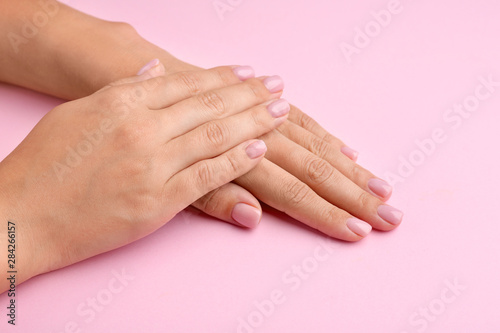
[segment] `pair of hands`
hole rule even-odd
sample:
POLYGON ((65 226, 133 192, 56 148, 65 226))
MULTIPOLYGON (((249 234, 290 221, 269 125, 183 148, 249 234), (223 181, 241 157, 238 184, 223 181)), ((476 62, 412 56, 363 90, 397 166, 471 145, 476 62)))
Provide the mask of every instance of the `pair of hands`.
MULTIPOLYGON (((373 227, 389 231, 400 222, 400 214, 382 202, 390 195, 391 189, 342 153, 343 143, 329 135, 309 118, 280 98, 283 87, 283 81, 278 76, 255 78, 250 67, 222 67, 209 70, 199 70, 166 75, 163 65, 154 60, 140 71, 140 75, 115 82, 90 96, 61 105, 47 114, 20 145, 0 165, 3 182, 0 193, 6 218, 18 223, 25 245, 23 257, 29 264, 21 280, 71 264, 97 254, 119 247, 151 233, 192 203, 213 215, 218 215, 225 211, 207 207, 235 202, 243 189, 229 182, 233 180, 268 204, 333 237, 351 241, 362 239, 373 227)), ((238 201, 231 211, 235 222, 253 228, 260 218, 259 209, 250 203, 249 209, 257 209, 254 215, 238 205, 248 205, 238 201)))

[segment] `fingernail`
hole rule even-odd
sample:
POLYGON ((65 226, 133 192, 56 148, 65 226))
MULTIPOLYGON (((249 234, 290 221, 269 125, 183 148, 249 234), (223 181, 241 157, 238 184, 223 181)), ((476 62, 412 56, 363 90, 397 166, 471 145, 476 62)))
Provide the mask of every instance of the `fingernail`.
POLYGON ((385 181, 381 179, 375 178, 373 178, 368 181, 368 186, 371 191, 375 194, 383 198, 389 197, 391 195, 392 191, 392 186, 391 186, 385 181))
POLYGON ((341 148, 341 152, 349 158, 354 161, 356 161, 358 157, 359 153, 355 150, 347 146, 345 146, 341 148))
POLYGON ((233 69, 234 74, 242 81, 255 77, 255 72, 253 68, 249 66, 240 66, 233 69))
POLYGON ((247 204, 241 203, 237 203, 234 207, 232 211, 231 216, 235 221, 244 226, 250 228, 255 228, 259 224, 261 217, 261 211, 254 207, 247 204))
POLYGON ((284 88, 284 83, 283 79, 279 76, 270 76, 263 80, 263 82, 266 88, 272 93, 281 92, 284 88))
POLYGON ((362 237, 364 237, 369 234, 372 229, 371 225, 357 218, 353 217, 349 218, 346 222, 348 228, 353 232, 362 237))
POLYGON ((404 215, 402 211, 399 210, 388 205, 382 205, 378 207, 378 215, 387 222, 391 224, 396 225, 400 224, 404 215))
POLYGON ((143 67, 140 69, 136 75, 139 76, 158 65, 160 63, 159 59, 154 59, 149 62, 143 67))
POLYGON ((254 142, 247 146, 246 151, 247 155, 252 159, 254 159, 261 156, 262 155, 267 151, 267 147, 263 140, 258 140, 254 142))
POLYGON ((267 108, 268 112, 270 113, 272 117, 277 118, 278 118, 285 115, 289 113, 290 109, 290 104, 285 99, 282 99, 275 101, 268 105, 267 108))

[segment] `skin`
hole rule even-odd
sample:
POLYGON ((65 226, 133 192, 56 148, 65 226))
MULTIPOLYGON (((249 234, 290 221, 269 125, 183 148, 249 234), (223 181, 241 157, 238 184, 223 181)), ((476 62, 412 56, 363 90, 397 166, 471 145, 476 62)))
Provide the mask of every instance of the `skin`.
MULTIPOLYGON (((355 156, 348 157, 340 150, 347 146, 339 139, 330 134, 312 119, 292 104, 287 120, 275 129, 258 137, 266 142, 268 149, 266 157, 251 170, 227 184, 221 183, 193 202, 183 202, 186 206, 190 204, 208 214, 228 222, 239 225, 232 217, 233 208, 240 202, 261 210, 259 200, 332 237, 348 241, 357 241, 365 237, 347 228, 346 221, 353 216, 365 221, 378 230, 393 230, 399 223, 389 223, 379 216, 378 209, 390 197, 390 191, 381 196, 369 189, 368 182, 377 177, 356 163, 355 156)), ((85 102, 75 101, 72 107, 63 106, 48 114, 58 114, 61 118, 78 117, 88 111, 85 103, 97 103, 94 92, 106 93, 100 89, 119 79, 132 76, 146 63, 155 58, 159 59, 163 65, 166 77, 177 74, 186 85, 191 95, 196 96, 207 91, 206 78, 194 75, 199 68, 177 59, 164 50, 146 41, 129 24, 103 21, 85 14, 59 3, 47 0, 44 8, 38 1, 26 0, 0 2, 0 31, 11 32, 22 37, 23 25, 37 13, 44 10, 50 17, 48 23, 37 30, 36 36, 28 39, 0 39, 0 48, 4 56, 0 58, 0 81, 17 85, 69 100, 90 96, 85 102)), ((3 199, 0 203, 0 215, 7 219, 9 208, 20 204, 2 183, 3 199)), ((27 164, 15 172, 5 167, 8 160, 23 160, 10 157, 0 164, 5 177, 19 178, 18 172, 29 168, 27 164)), ((48 136, 30 134, 30 144, 46 141, 48 136)), ((43 265, 45 269, 33 269, 38 273, 61 265, 43 265)), ((43 229, 43 219, 36 219, 37 228, 43 229)), ((54 122, 51 131, 59 130, 60 122, 54 122)), ((81 185, 93 183, 92 179, 81 180, 81 185)), ((49 129, 35 131, 39 133, 48 133, 49 129)), ((55 201, 58 196, 54 194, 50 201, 55 201)), ((114 213, 102 211, 103 216, 114 213)), ((66 211, 64 206, 54 207, 66 211)), ((225 84, 236 84, 233 80, 225 84)), ((19 217, 23 224, 29 224, 19 217)), ((162 120, 158 119, 158 127, 162 120)))
MULTIPOLYGON (((17 256, 18 283, 33 276, 63 267, 87 258, 122 246, 145 236, 156 230, 201 196, 246 173, 261 161, 266 150, 265 144, 260 140, 253 139, 277 127, 285 121, 287 116, 273 117, 266 107, 276 97, 265 86, 262 79, 251 79, 240 82, 229 66, 193 72, 188 75, 203 82, 202 93, 194 95, 179 73, 163 77, 164 67, 159 65, 142 75, 119 81, 85 98, 66 103, 50 111, 35 127, 25 139, 0 165, 1 185, 2 219, 16 223, 19 238, 17 256)), ((1 291, 7 290, 6 280, 0 281, 1 291)))

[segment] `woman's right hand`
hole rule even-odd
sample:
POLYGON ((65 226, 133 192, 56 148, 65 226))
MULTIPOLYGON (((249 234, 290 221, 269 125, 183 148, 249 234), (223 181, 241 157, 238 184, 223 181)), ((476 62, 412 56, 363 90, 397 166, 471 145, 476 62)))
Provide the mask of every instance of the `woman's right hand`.
POLYGON ((265 142, 253 139, 275 128, 286 120, 290 107, 286 101, 279 99, 283 86, 280 77, 252 78, 254 72, 246 67, 224 67, 163 76, 164 66, 151 63, 149 69, 140 75, 118 81, 85 98, 66 103, 50 111, 35 127, 25 139, 0 165, 0 214, 2 219, 16 224, 20 247, 18 251, 19 262, 25 265, 19 268, 18 283, 35 275, 65 266, 134 241, 156 230, 186 207, 207 193, 246 173, 257 165, 266 151, 265 142))

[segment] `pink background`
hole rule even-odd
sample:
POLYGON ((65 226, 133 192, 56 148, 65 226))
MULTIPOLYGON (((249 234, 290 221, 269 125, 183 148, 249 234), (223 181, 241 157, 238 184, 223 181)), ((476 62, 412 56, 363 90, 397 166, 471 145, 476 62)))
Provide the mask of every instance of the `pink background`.
MULTIPOLYGON (((102 18, 131 22, 143 36, 190 62, 207 67, 224 64, 254 65, 259 74, 281 74, 287 83, 285 97, 316 118, 325 127, 361 153, 359 162, 380 176, 400 175, 391 204, 406 211, 402 227, 391 233, 374 232, 360 243, 350 244, 329 239, 307 229, 281 213, 267 210, 258 229, 250 232, 193 212, 182 213, 154 234, 131 245, 32 280, 19 286, 17 332, 78 332, 71 327, 76 324, 81 332, 246 332, 500 332, 500 254, 498 201, 500 160, 498 151, 500 115, 500 85, 478 105, 473 105, 480 75, 500 82, 500 44, 498 40, 500 4, 495 0, 400 1, 400 11, 378 31, 372 13, 386 9, 391 1, 221 0, 234 8, 219 17, 211 0, 85 1, 70 0, 65 3, 102 18), (447 110, 464 101, 474 110, 458 124, 445 119, 447 110), (419 151, 416 141, 428 141, 435 129, 441 129, 447 140, 428 147, 427 155, 419 151), (369 45, 353 44, 357 27, 372 29, 369 45), (344 43, 361 46, 348 62, 340 47, 344 43), (86 303, 95 297, 102 306, 93 318, 86 303), (134 278, 118 284, 113 275, 123 271, 134 278), (402 159, 414 161, 410 171, 401 169, 402 159)), ((0 157, 6 157, 45 113, 62 101, 12 86, 0 85, 0 157)), ((0 331, 13 331, 5 316, 8 297, 0 295, 0 331)))

